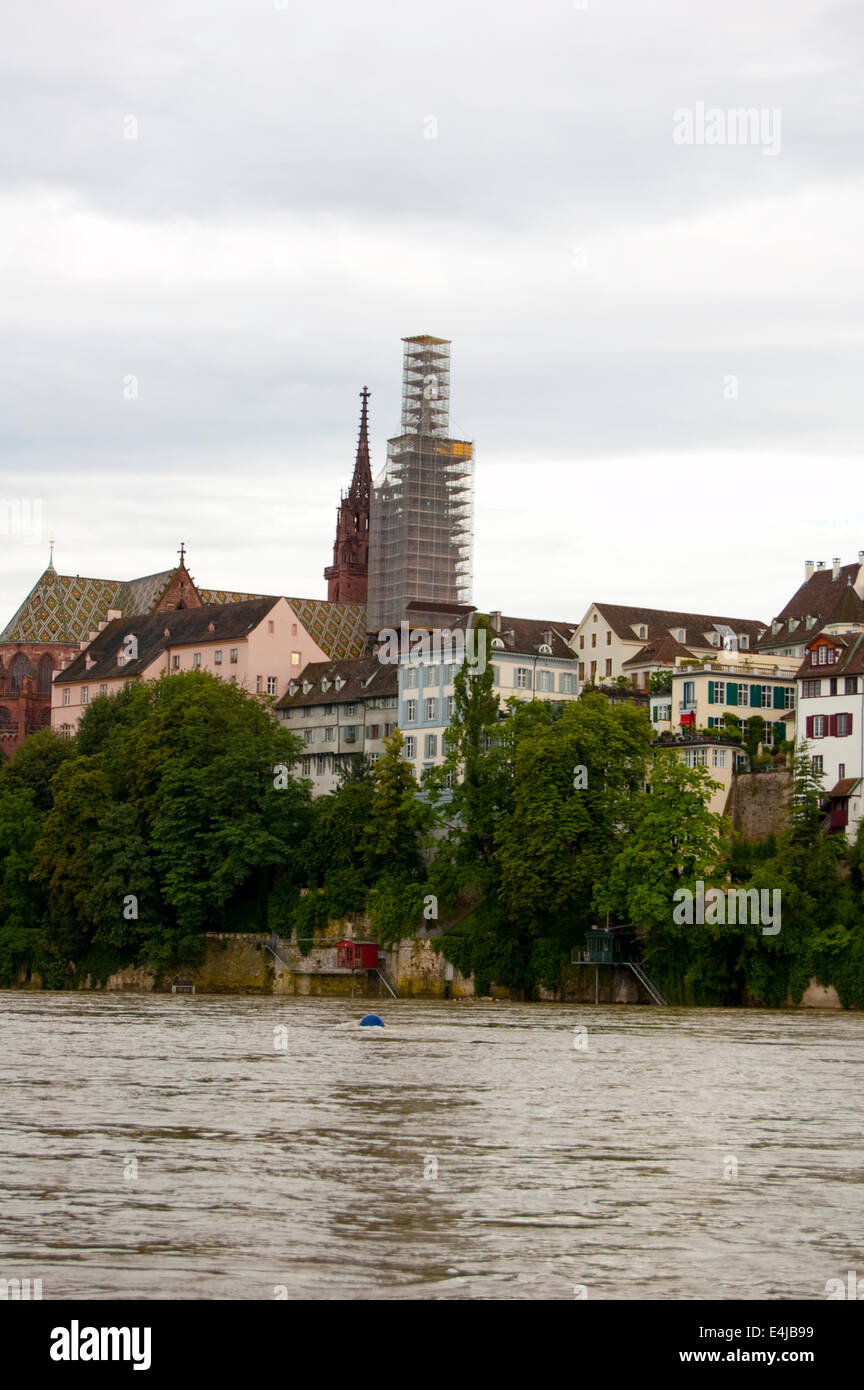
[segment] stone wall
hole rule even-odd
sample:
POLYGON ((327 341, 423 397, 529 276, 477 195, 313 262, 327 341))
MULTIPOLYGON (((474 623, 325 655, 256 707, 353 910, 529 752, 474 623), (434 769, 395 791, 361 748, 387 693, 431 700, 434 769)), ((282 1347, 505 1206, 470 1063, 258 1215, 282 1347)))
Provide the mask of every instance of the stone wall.
POLYGON ((787 768, 757 773, 738 773, 733 777, 725 813, 732 820, 733 828, 747 840, 763 841, 771 834, 778 834, 786 827, 788 803, 791 791, 791 774, 787 768))

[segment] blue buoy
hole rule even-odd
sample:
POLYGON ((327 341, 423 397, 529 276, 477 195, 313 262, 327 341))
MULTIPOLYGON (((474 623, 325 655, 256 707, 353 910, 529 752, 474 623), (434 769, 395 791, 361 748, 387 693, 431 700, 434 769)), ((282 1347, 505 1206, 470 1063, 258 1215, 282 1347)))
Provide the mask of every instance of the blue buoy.
POLYGON ((383 1027, 385 1026, 382 1019, 377 1014, 367 1014, 361 1021, 360 1026, 374 1026, 383 1027))

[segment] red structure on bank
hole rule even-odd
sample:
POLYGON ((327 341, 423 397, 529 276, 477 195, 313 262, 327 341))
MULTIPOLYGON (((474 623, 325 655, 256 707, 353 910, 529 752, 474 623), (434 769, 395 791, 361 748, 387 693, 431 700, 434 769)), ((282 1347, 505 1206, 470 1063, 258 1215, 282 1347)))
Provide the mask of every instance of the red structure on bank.
POLYGON ((368 439, 367 404, 370 393, 365 386, 361 392, 362 404, 360 428, 353 479, 348 494, 343 494, 337 514, 337 527, 332 564, 325 569, 324 576, 328 583, 328 600, 365 604, 367 598, 370 506, 372 486, 368 439))

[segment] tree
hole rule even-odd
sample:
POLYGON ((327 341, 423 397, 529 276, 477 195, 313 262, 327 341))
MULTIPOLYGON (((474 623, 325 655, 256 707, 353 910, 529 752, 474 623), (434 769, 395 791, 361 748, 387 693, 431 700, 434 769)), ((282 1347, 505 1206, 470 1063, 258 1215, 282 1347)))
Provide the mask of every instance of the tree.
POLYGON ((428 803, 420 800, 417 785, 411 767, 403 758, 404 739, 398 727, 384 742, 384 753, 374 767, 374 787, 364 839, 370 875, 376 881, 385 875, 416 879, 421 873, 424 865, 423 850, 425 837, 432 824, 434 813, 428 803))
POLYGON ((649 690, 651 695, 656 696, 671 696, 672 690, 672 679, 670 671, 656 671, 651 673, 649 680, 649 690))

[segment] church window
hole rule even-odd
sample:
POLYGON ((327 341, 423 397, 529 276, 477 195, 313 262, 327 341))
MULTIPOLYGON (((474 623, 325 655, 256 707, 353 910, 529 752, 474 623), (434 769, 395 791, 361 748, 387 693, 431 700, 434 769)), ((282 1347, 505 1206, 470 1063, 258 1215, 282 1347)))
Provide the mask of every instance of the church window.
POLYGON ((222 649, 217 649, 214 653, 214 664, 218 665, 222 663, 223 658, 223 654, 222 649))

